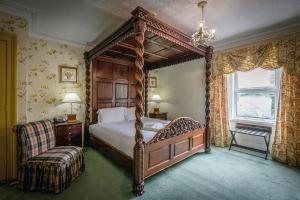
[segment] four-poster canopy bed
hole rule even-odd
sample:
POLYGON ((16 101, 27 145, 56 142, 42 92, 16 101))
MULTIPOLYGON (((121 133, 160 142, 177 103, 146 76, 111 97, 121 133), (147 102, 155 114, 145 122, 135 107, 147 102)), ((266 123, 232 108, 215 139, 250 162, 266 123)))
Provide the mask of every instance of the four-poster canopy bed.
POLYGON ((212 47, 200 46, 196 47, 191 44, 190 37, 155 18, 151 13, 138 6, 132 13, 132 17, 112 34, 106 39, 89 51, 85 53, 86 71, 86 116, 85 123, 87 132, 90 125, 97 123, 97 113, 98 109, 114 107, 136 107, 135 112, 135 143, 133 153, 133 158, 125 154, 108 143, 96 137, 91 136, 92 144, 96 147, 100 147, 107 150, 126 166, 131 169, 134 177, 133 184, 133 192, 137 195, 142 195, 144 186, 144 179, 190 156, 202 149, 206 152, 210 152, 210 135, 209 126, 210 112, 209 108, 210 88, 211 62, 213 50, 212 47), (142 117, 147 114, 148 83, 147 79, 149 70, 160 68, 200 58, 206 58, 206 102, 205 117, 206 121, 204 126, 189 118, 179 118, 169 123, 166 127, 159 130, 150 141, 145 142, 142 134, 143 124, 142 117))

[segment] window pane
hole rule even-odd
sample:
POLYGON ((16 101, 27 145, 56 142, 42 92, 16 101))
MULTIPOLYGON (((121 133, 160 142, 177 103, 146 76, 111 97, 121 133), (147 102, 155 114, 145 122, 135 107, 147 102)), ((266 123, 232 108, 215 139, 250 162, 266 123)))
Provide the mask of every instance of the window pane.
POLYGON ((237 72, 238 88, 246 88, 265 87, 275 87, 275 70, 267 70, 260 68, 256 68, 256 69, 246 72, 237 72))
POLYGON ((275 119, 275 93, 238 93, 237 96, 237 116, 240 117, 263 118, 264 119, 275 119))

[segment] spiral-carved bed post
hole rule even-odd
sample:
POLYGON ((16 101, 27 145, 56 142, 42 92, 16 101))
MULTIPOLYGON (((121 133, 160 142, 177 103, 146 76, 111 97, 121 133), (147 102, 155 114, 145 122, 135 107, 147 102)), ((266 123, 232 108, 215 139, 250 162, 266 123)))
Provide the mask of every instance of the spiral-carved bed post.
POLYGON ((136 115, 135 127, 136 131, 135 136, 135 141, 136 143, 134 149, 134 170, 133 193, 137 196, 143 195, 144 183, 144 147, 143 136, 141 131, 143 127, 142 119, 144 112, 144 86, 143 88, 144 82, 144 70, 143 72, 144 64, 144 60, 143 56, 144 52, 144 35, 146 28, 145 22, 141 20, 137 20, 134 26, 135 36, 134 35, 135 41, 135 54, 136 52, 135 66, 136 70, 135 75, 135 79, 137 82, 137 89, 136 104, 135 117, 136 115))
POLYGON ((86 86, 85 84, 86 90, 86 97, 85 101, 86 106, 85 117, 85 135, 84 140, 85 138, 85 144, 88 145, 89 145, 90 141, 89 133, 90 117, 90 98, 91 94, 90 91, 91 85, 90 80, 90 61, 88 57, 88 53, 86 52, 84 53, 85 65, 86 70, 85 75, 86 76, 85 78, 86 86))
POLYGON ((206 85, 205 92, 206 90, 205 101, 205 119, 206 133, 206 137, 205 152, 209 153, 211 151, 211 147, 210 124, 210 91, 211 73, 211 64, 213 51, 213 47, 209 46, 208 48, 207 46, 207 52, 205 57, 206 63, 206 85))
POLYGON ((145 69, 145 81, 144 79, 145 85, 144 84, 145 89, 145 93, 144 91, 145 97, 144 101, 145 115, 147 118, 148 114, 148 80, 149 70, 145 69))

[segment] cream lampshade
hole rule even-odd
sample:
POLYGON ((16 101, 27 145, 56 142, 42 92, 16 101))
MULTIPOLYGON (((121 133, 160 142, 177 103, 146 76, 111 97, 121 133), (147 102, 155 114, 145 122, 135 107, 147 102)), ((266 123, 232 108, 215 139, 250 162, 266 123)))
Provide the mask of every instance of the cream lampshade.
POLYGON ((162 100, 163 99, 159 96, 161 95, 156 94, 152 96, 152 101, 161 102, 162 100))
POLYGON ((76 114, 73 114, 72 112, 73 108, 72 110, 72 104, 75 103, 80 103, 81 101, 81 100, 78 95, 77 93, 66 93, 65 97, 63 99, 63 103, 70 103, 71 105, 71 114, 68 114, 68 121, 76 121, 76 114))
POLYGON ((161 95, 155 94, 152 96, 152 101, 156 102, 156 107, 154 109, 154 113, 159 113, 160 112, 159 109, 159 104, 162 100, 163 99, 159 96, 161 95))

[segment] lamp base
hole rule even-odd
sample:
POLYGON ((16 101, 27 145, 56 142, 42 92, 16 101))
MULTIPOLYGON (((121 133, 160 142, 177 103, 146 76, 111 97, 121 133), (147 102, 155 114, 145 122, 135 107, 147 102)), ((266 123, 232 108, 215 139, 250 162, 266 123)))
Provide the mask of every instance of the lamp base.
POLYGON ((156 108, 154 108, 154 113, 159 114, 160 112, 158 107, 156 108))
POLYGON ((68 114, 67 116, 68 122, 73 122, 77 120, 76 118, 76 114, 68 114))

